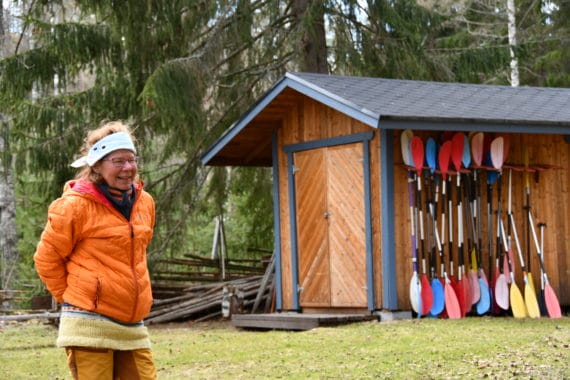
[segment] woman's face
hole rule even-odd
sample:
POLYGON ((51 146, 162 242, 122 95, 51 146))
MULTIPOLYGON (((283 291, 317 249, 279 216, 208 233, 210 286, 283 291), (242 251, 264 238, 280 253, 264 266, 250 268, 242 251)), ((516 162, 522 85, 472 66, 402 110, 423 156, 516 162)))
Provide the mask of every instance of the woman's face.
POLYGON ((137 164, 138 160, 137 156, 131 151, 126 149, 122 149, 110 153, 98 162, 98 167, 94 168, 103 179, 110 187, 122 190, 128 190, 135 180, 137 174, 138 168, 137 164))

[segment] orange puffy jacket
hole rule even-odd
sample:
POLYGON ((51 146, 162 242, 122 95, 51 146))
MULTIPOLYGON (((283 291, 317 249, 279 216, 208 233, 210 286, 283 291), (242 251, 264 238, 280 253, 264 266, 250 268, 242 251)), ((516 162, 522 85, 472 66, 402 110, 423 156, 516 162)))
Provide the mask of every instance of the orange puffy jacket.
POLYGON ((136 186, 136 196, 129 221, 101 194, 94 184, 84 181, 70 181, 66 185, 62 196, 53 202, 48 209, 48 220, 34 255, 34 260, 37 272, 49 291, 58 302, 65 302, 89 311, 101 314, 123 322, 138 322, 148 315, 152 304, 152 294, 146 256, 146 249, 152 238, 155 219, 155 209, 153 197, 142 189, 142 183, 136 186))

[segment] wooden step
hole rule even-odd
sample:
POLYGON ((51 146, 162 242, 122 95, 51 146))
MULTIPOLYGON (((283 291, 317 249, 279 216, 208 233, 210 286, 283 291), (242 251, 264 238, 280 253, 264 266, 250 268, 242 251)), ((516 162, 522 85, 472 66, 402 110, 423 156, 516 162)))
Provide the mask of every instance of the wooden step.
POLYGON ((312 314, 288 312, 281 313, 253 314, 232 314, 232 325, 239 328, 252 329, 260 329, 269 330, 273 329, 280 330, 308 330, 322 326, 331 326, 365 321, 378 320, 377 316, 370 314, 312 314))

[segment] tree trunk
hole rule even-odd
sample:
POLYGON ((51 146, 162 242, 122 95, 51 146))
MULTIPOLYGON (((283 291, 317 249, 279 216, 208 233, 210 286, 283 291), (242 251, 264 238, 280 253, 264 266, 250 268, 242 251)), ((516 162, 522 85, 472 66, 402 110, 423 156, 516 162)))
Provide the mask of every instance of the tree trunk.
MULTIPOLYGON (((0 289, 8 289, 12 288, 16 265, 18 260, 18 253, 16 249, 17 238, 15 204, 15 196, 11 162, 7 139, 9 130, 8 123, 5 119, 4 115, 0 112, 0 231, 3 231, 0 235, 0 289)), ((5 53, 5 28, 3 7, 0 7, 0 59, 4 58, 5 53)))
POLYGON ((300 70, 305 72, 328 73, 326 38, 324 23, 324 5, 322 0, 315 1, 309 0, 294 0, 293 10, 300 35, 300 43, 301 53, 299 58, 300 70))
POLYGON ((511 59, 510 63, 511 73, 510 75, 511 79, 511 84, 514 88, 519 86, 519 78, 518 61, 515 52, 515 48, 517 43, 516 38, 516 28, 515 11, 515 7, 514 0, 507 0, 508 27, 508 35, 510 55, 511 59))

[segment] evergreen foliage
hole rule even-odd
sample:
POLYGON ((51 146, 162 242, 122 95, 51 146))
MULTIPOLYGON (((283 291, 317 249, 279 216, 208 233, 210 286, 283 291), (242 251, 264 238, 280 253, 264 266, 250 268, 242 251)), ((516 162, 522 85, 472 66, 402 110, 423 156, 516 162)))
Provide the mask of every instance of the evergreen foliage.
MULTIPOLYGON (((188 253, 206 253, 210 249, 214 216, 225 215, 230 256, 246 255, 246 247, 272 248, 272 189, 269 169, 202 167, 198 157, 287 70, 324 70, 323 59, 334 74, 361 75, 426 80, 508 84, 509 55, 504 1, 437 2, 420 6, 415 0, 216 0, 196 0, 110 1, 29 0, 17 2, 22 13, 19 33, 29 41, 30 50, 18 42, 18 49, 0 61, 0 107, 8 152, 2 156, 3 164, 15 169, 21 254, 28 266, 50 201, 60 195, 64 183, 74 175, 68 164, 74 159, 87 131, 104 120, 121 119, 132 122, 143 159, 142 174, 146 189, 157 199, 157 228, 151 251, 151 260, 188 253), (321 34, 320 24, 326 28, 326 34, 321 34)), ((518 50, 522 85, 569 86, 570 82, 568 25, 570 6, 567 1, 553 1, 547 10, 540 1, 518 0, 517 4, 518 50)), ((21 37, 10 30, 12 40, 21 41, 21 37)))

